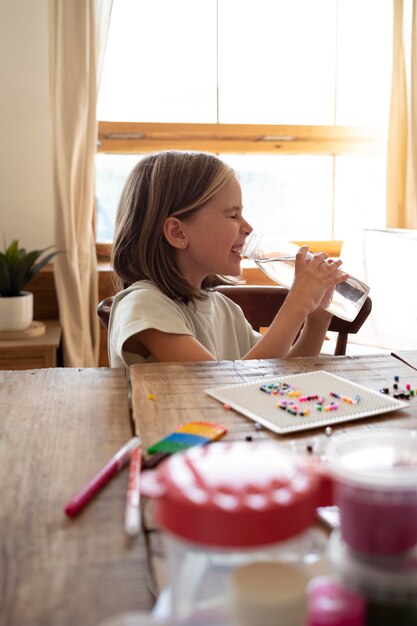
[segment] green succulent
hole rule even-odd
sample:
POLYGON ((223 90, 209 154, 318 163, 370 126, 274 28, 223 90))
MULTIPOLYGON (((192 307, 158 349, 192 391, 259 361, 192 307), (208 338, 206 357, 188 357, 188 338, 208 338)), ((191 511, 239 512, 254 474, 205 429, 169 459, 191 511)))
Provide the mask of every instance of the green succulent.
POLYGON ((35 250, 28 252, 23 248, 19 248, 19 244, 18 240, 13 240, 7 248, 6 246, 4 252, 0 252, 0 295, 4 297, 12 297, 19 296, 25 286, 53 257, 62 251, 55 251, 48 254, 39 261, 40 257, 48 250, 55 246, 52 245, 42 250, 35 250))

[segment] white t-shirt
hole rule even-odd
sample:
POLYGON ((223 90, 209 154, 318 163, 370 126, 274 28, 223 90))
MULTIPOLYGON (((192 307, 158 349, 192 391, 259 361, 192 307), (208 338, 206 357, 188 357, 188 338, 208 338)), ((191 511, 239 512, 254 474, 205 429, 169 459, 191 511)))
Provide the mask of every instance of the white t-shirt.
POLYGON ((150 281, 143 280, 135 283, 115 296, 111 309, 109 324, 109 362, 112 367, 128 366, 135 363, 156 361, 152 354, 147 358, 135 353, 128 352, 122 349, 126 340, 137 333, 150 328, 173 334, 193 335, 217 360, 234 360, 242 358, 256 343, 260 336, 250 325, 239 306, 219 292, 208 292, 208 300, 185 303, 179 300, 173 300, 163 294, 159 288, 150 281))

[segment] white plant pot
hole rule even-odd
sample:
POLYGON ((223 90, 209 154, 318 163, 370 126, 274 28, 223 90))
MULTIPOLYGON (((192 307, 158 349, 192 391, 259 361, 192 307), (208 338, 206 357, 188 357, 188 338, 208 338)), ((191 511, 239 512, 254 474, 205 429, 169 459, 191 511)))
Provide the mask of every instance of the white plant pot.
POLYGON ((11 297, 6 297, 0 296, 0 331, 19 331, 24 330, 29 327, 33 320, 33 292, 21 292, 19 296, 11 297))

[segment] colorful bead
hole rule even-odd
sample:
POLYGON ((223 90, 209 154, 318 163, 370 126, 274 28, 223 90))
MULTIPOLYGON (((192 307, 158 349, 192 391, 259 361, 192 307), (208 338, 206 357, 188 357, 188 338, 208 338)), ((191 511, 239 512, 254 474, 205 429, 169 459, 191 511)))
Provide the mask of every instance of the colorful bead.
POLYGON ((334 392, 330 392, 330 396, 340 399, 341 399, 342 396, 341 395, 334 392))

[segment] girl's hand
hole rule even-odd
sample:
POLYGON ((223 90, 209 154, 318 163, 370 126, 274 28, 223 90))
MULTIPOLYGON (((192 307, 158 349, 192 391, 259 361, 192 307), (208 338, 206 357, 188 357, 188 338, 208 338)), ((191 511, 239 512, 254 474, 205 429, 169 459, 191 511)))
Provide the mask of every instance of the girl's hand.
POLYGON ((308 246, 303 246, 297 253, 295 264, 295 275, 293 284, 290 290, 291 298, 293 304, 297 304, 302 307, 306 315, 310 314, 320 307, 324 308, 328 306, 332 297, 336 285, 346 280, 349 275, 339 270, 342 260, 335 261, 329 258, 327 254, 322 252, 307 256, 308 250, 308 246))
POLYGON ((330 286, 325 292, 319 306, 320 308, 327 309, 331 302, 335 290, 335 286, 330 286))

